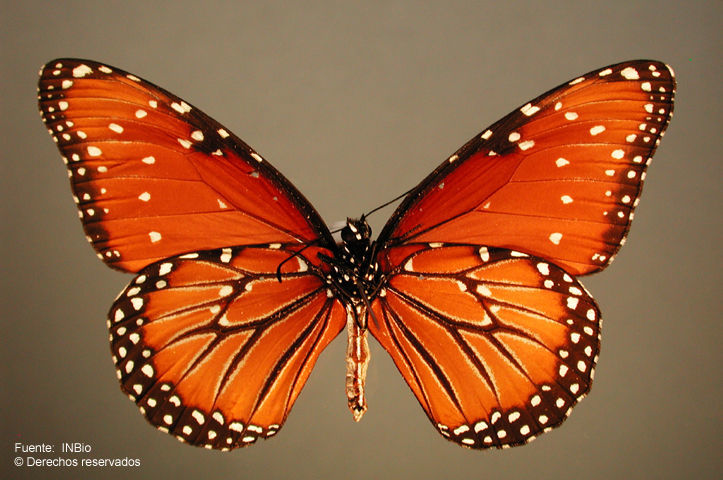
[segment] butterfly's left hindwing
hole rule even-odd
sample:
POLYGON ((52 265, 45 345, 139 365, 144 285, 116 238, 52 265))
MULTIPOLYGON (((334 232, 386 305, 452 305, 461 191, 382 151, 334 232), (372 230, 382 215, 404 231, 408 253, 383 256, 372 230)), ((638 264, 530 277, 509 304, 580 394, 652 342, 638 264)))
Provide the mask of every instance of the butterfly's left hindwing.
MULTIPOLYGON (((294 252, 260 246, 196 252, 154 263, 142 270, 116 300, 109 313, 112 353, 122 388, 138 406, 149 422, 183 441, 208 448, 229 449, 246 446, 261 438, 271 437, 280 429, 322 350, 344 327, 346 315, 340 302, 329 296, 312 257, 297 256, 283 264, 280 283, 275 269, 294 252)), ((307 253, 315 254, 319 249, 307 249, 307 253)))

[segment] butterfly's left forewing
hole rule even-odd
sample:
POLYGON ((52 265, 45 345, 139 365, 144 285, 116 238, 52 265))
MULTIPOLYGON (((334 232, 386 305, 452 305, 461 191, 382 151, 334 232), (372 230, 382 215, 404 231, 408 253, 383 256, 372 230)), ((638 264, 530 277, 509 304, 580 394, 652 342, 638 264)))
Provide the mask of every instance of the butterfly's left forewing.
POLYGON ((138 406, 150 423, 190 444, 218 449, 230 449, 250 445, 258 439, 271 437, 280 429, 322 350, 339 334, 347 319, 340 302, 327 294, 327 289, 313 263, 317 249, 306 249, 311 258, 299 255, 285 262, 293 252, 266 246, 255 246, 195 252, 157 262, 143 269, 121 294, 109 312, 111 347, 122 388, 138 406), (282 262, 281 283, 277 277, 277 268, 282 262))
POLYGON ((187 252, 232 246, 266 243, 300 243, 321 240, 326 246, 333 242, 325 225, 313 207, 283 176, 250 147, 200 110, 167 91, 120 69, 87 60, 59 59, 48 63, 40 71, 39 102, 41 116, 66 162, 76 204, 88 239, 101 259, 110 266, 127 271, 136 271, 153 262, 187 252))

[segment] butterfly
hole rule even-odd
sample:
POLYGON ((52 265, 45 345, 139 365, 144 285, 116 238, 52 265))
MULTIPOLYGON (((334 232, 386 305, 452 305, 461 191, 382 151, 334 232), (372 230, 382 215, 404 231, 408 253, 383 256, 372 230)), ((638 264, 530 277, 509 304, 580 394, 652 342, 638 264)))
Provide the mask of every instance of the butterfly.
POLYGON ((202 111, 167 91, 123 70, 89 60, 57 59, 41 68, 38 95, 41 117, 67 165, 73 196, 88 240, 106 265, 136 275, 111 306, 108 317, 112 357, 122 389, 154 427, 192 445, 229 451, 274 436, 283 425, 323 348, 347 328, 346 391, 348 406, 357 422, 366 411, 365 378, 369 359, 368 332, 386 349, 439 434, 459 445, 479 449, 521 445, 561 424, 590 389, 600 346, 601 310, 577 278, 606 268, 625 241, 648 166, 672 115, 675 84, 673 69, 658 61, 638 60, 613 65, 582 75, 528 102, 468 141, 406 195, 374 241, 366 217, 348 219, 337 242, 312 204, 260 154, 202 111))

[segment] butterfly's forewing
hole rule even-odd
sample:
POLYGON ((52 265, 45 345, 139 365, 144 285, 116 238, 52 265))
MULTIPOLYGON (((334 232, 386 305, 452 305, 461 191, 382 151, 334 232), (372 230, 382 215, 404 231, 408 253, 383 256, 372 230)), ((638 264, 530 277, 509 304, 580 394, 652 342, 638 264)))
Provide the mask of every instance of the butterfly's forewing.
POLYGON ((672 69, 657 61, 640 60, 618 64, 588 73, 548 92, 519 108, 471 140, 422 182, 400 206, 380 235, 381 243, 387 245, 414 242, 474 243, 512 249, 545 258, 575 275, 595 272, 607 266, 625 239, 641 189, 646 169, 672 114, 675 84, 672 69))
POLYGON ((40 72, 39 103, 42 118, 66 161, 76 203, 88 238, 102 260, 112 267, 134 272, 153 262, 187 252, 238 245, 311 242, 320 239, 327 246, 332 240, 318 213, 285 178, 242 141, 204 113, 169 92, 122 70, 87 60, 59 59, 48 63, 40 72))
POLYGON ((402 256, 392 259, 401 266, 391 275, 383 292, 373 303, 374 319, 369 322, 369 329, 390 355, 434 425, 443 436, 464 446, 479 448, 511 446, 526 443, 540 433, 560 424, 589 389, 599 349, 599 311, 593 299, 572 276, 545 260, 509 250, 476 246, 420 246, 394 252, 402 256))
POLYGON ((329 295, 314 260, 318 249, 310 248, 305 251, 310 257, 299 255, 283 263, 280 283, 275 269, 294 252, 260 246, 201 251, 164 260, 145 267, 116 300, 109 313, 112 351, 122 388, 137 404, 150 423, 188 443, 209 448, 228 449, 249 445, 259 438, 269 438, 280 429, 322 350, 343 328, 346 318, 342 304, 329 295))

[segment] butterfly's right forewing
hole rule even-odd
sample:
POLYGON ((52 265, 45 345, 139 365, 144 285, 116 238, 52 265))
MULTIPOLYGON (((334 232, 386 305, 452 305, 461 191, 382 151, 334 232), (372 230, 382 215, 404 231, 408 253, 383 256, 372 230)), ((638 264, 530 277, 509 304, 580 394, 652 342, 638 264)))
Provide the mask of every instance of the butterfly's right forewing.
POLYGON ((592 273, 606 267, 625 240, 640 194, 647 167, 672 116, 675 82, 672 70, 660 61, 638 60, 610 66, 576 78, 525 104, 472 139, 415 188, 394 214, 380 235, 381 243, 394 245, 409 242, 473 243, 517 250, 549 260, 574 275, 592 273))

